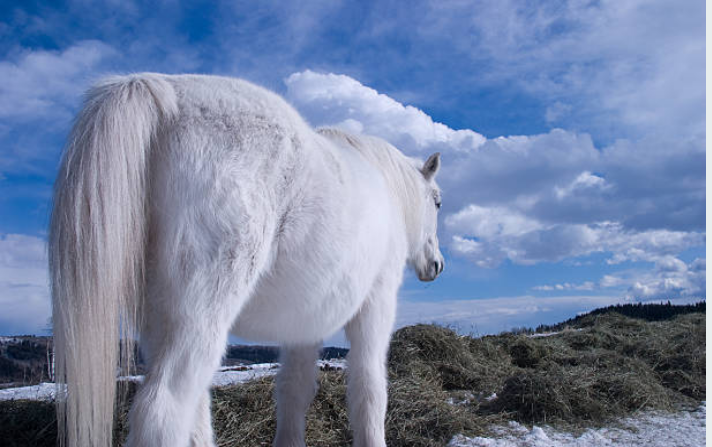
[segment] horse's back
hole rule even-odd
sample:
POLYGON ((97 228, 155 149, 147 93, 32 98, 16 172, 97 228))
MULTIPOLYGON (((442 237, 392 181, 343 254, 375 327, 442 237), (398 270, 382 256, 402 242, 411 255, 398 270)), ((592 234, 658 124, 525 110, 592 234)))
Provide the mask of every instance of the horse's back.
POLYGON ((173 86, 177 96, 182 115, 199 119, 203 118, 216 117, 227 119, 243 116, 259 117, 285 127, 299 128, 308 127, 296 110, 277 94, 242 79, 216 76, 198 75, 178 75, 172 76, 166 75, 165 79, 173 86))

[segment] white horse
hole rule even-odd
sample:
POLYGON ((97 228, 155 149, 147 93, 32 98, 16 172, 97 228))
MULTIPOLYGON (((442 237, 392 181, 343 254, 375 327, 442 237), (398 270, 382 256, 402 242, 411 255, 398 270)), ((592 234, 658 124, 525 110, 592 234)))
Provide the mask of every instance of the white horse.
POLYGON ((314 130, 279 96, 241 80, 209 76, 142 74, 107 79, 91 90, 69 138, 56 184, 49 239, 57 381, 65 392, 58 407, 60 439, 72 446, 110 446, 116 377, 120 337, 129 342, 138 334, 149 370, 130 410, 128 446, 202 447, 215 445, 210 416, 210 382, 224 352, 229 334, 281 344, 281 368, 276 379, 277 431, 274 446, 305 446, 305 414, 316 391, 316 357, 323 340, 344 326, 351 345, 348 361, 348 403, 355 446, 385 446, 384 424, 387 402, 386 358, 404 266, 409 262, 421 280, 431 281, 444 269, 436 232, 440 194, 434 178, 440 164, 439 153, 418 164, 382 140, 329 129, 314 130))

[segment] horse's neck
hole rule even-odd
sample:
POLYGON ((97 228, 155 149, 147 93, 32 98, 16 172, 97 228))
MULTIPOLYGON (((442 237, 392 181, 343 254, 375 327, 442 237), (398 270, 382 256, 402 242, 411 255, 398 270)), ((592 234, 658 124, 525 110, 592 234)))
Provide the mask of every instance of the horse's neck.
POLYGON ((421 193, 420 186, 415 176, 417 172, 410 164, 407 158, 395 148, 384 142, 373 138, 354 136, 335 129, 321 129, 319 132, 333 141, 337 141, 346 147, 348 151, 359 153, 373 168, 379 172, 385 181, 390 195, 398 208, 409 242, 415 236, 410 233, 419 231, 421 214, 419 194, 421 193))
POLYGON ((414 176, 415 171, 404 156, 394 148, 385 144, 381 150, 389 151, 387 159, 379 158, 375 164, 386 180, 387 185, 400 210, 408 241, 412 241, 416 239, 416 235, 420 228, 421 224, 421 213, 419 196, 420 194, 420 186, 414 176))

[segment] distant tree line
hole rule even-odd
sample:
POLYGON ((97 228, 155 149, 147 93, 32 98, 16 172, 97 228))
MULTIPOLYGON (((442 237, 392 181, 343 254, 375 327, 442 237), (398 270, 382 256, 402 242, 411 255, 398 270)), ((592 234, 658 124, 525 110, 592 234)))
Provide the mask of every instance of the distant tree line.
MULTIPOLYGON (((229 365, 259 363, 274 363, 279 361, 279 348, 272 346, 229 345, 224 360, 224 364, 229 365)), ((335 347, 324 347, 320 354, 320 359, 344 358, 348 354, 348 349, 335 347)))
MULTIPOLYGON (((12 386, 28 385, 51 381, 51 347, 52 337, 17 336, 15 341, 11 341, 0 344, 0 388, 12 386)), ((240 364, 267 363, 274 363, 279 361, 279 348, 274 346, 244 345, 231 345, 227 347, 223 364, 229 366, 240 364)), ((319 355, 321 359, 343 358, 348 353, 348 349, 335 347, 324 347, 319 355)), ((145 374, 145 365, 139 350, 135 346, 136 369, 131 373, 136 374, 145 374)), ((125 348, 123 342, 119 347, 122 352, 125 348)))
POLYGON ((33 384, 49 380, 48 360, 51 352, 51 337, 17 336, 17 341, 0 344, 0 386, 33 384))
POLYGON ((557 324, 553 325, 539 325, 534 332, 538 333, 543 332, 557 331, 568 326, 577 326, 583 318, 614 312, 621 314, 627 317, 640 319, 648 321, 658 321, 667 320, 679 315, 694 313, 706 313, 706 302, 702 301, 694 304, 680 305, 673 305, 668 299, 667 303, 642 303, 620 304, 610 306, 596 309, 583 315, 580 315, 557 324))

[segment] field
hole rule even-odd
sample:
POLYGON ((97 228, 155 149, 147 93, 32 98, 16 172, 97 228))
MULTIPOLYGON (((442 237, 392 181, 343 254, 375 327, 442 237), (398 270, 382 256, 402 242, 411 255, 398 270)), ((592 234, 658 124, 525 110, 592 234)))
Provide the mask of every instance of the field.
MULTIPOLYGON (((445 446, 457 434, 469 436, 492 435, 491 426, 513 420, 525 425, 546 424, 572 431, 603 426, 616 418, 627 416, 646 409, 673 410, 697 408, 706 398, 705 339, 705 313, 694 312, 655 321, 627 317, 615 312, 598 312, 559 326, 556 333, 529 333, 522 331, 478 338, 459 335, 448 328, 422 324, 403 328, 394 334, 389 361, 390 386, 387 434, 388 446, 445 446)), ((214 422, 220 446, 243 445, 253 446, 270 445, 275 429, 272 376, 244 384, 213 389, 214 422)), ((350 442, 345 399, 345 373, 341 371, 324 371, 319 374, 320 390, 308 416, 307 444, 311 446, 345 446, 350 442)), ((29 401, 0 401, 0 437, 10 446, 19 445, 54 446, 56 435, 52 403, 29 401)), ((123 407, 116 424, 116 438, 125 436, 125 411, 123 407)))

